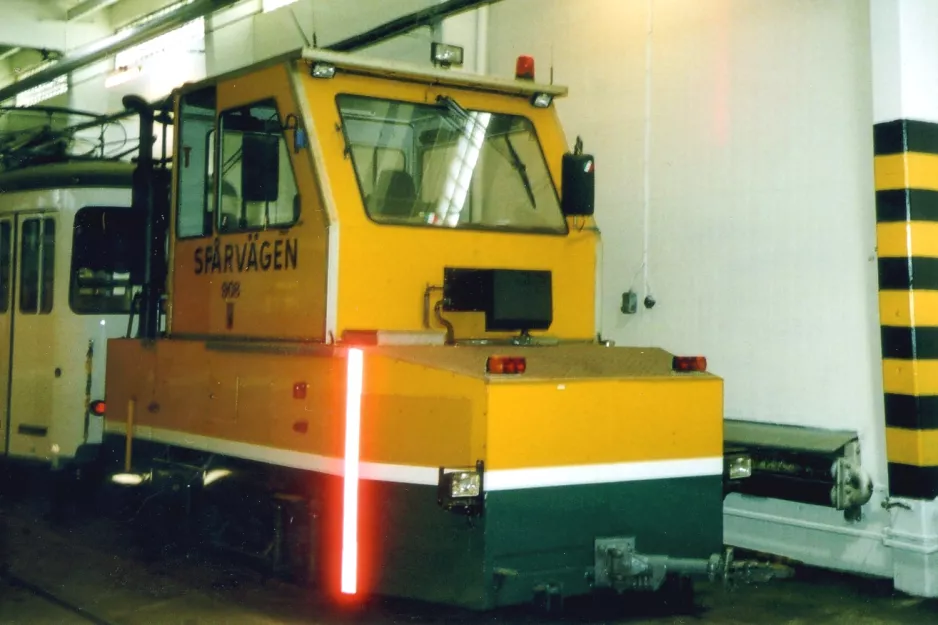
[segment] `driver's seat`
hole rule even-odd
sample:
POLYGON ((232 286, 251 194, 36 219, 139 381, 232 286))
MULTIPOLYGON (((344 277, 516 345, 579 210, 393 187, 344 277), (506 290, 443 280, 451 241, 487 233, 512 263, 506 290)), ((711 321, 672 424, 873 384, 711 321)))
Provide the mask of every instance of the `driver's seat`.
POLYGON ((374 192, 371 197, 371 206, 377 209, 378 214, 389 217, 407 218, 412 216, 417 197, 414 181, 410 174, 402 170, 384 170, 380 175, 374 192))

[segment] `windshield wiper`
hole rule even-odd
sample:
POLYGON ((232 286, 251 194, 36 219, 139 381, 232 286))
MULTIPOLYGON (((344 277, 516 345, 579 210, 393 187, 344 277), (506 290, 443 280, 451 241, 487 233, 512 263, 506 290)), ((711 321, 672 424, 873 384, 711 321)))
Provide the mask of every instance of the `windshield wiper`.
MULTIPOLYGON (((453 98, 440 94, 437 98, 437 102, 444 106, 451 115, 462 121, 464 125, 459 127, 467 137, 470 136, 470 127, 479 124, 478 120, 457 102, 453 98)), ((536 209, 536 202, 525 165, 510 140, 509 133, 504 135, 505 142, 508 148, 513 167, 518 173, 532 207, 536 209)))
POLYGON ((512 164, 518 173, 533 208, 536 208, 536 203, 529 177, 526 171, 526 166, 521 159, 513 145, 508 134, 504 134, 504 138, 512 159, 512 164))
POLYGON ((476 120, 472 117, 470 113, 449 96, 439 95, 436 100, 440 104, 454 117, 458 118, 461 122, 471 124, 476 123, 476 120))

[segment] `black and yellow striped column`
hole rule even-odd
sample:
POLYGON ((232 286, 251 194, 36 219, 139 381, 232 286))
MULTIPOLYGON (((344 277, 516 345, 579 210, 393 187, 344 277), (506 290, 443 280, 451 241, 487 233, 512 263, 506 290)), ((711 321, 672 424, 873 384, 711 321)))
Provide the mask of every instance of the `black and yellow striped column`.
POLYGON ((874 125, 874 130, 879 296, 885 402, 886 441, 890 496, 924 499, 938 498, 938 124, 909 120, 897 120, 874 125))

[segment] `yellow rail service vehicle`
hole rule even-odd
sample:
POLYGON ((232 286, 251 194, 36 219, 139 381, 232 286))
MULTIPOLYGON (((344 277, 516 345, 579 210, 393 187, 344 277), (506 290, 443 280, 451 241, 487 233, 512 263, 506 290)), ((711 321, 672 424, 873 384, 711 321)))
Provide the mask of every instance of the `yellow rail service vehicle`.
MULTIPOLYGON (((311 575, 337 597, 398 596, 478 609, 557 599, 601 590, 658 589, 671 576, 724 576, 730 565, 723 553, 723 385, 699 357, 675 357, 661 349, 616 347, 595 334, 594 303, 598 232, 593 220, 593 157, 568 148, 553 102, 567 90, 533 81, 532 59, 521 57, 514 80, 408 66, 315 49, 308 49, 179 89, 171 97, 175 134, 168 254, 166 332, 108 341, 106 439, 113 480, 140 485, 144 492, 183 493, 200 537, 311 575)), ((152 252, 162 250, 161 232, 152 231, 152 252)))

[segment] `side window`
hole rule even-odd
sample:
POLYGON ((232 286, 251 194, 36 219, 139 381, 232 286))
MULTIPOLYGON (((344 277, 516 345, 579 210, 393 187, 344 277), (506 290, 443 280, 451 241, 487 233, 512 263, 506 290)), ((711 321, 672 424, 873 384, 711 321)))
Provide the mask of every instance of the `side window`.
POLYGON ((143 288, 145 257, 145 213, 126 207, 93 207, 82 207, 76 214, 74 219, 69 300, 71 308, 76 314, 126 314, 130 312, 133 296, 143 288))
POLYGON ((179 146, 176 229, 178 238, 202 237, 211 234, 211 214, 214 204, 213 194, 214 186, 211 163, 214 152, 215 92, 213 87, 182 95, 179 107, 179 146))
POLYGON ((0 224, 0 313, 6 313, 10 310, 11 288, 12 243, 12 229, 11 222, 3 220, 0 224))
POLYGON ((385 171, 408 170, 405 152, 402 149, 376 146, 352 144, 351 149, 353 157, 358 164, 362 183, 362 190, 366 197, 370 197, 378 185, 378 181, 385 177, 385 171))
POLYGON ((32 218, 24 220, 22 231, 20 275, 21 286, 20 291, 20 311, 24 313, 39 313, 46 314, 52 311, 53 303, 55 256, 55 221, 50 218, 42 219, 32 218))
POLYGON ((223 112, 220 119, 221 139, 221 157, 218 164, 221 179, 220 198, 217 220, 219 232, 233 232, 288 227, 298 220, 299 204, 298 192, 287 145, 276 106, 272 99, 263 102, 223 112))

